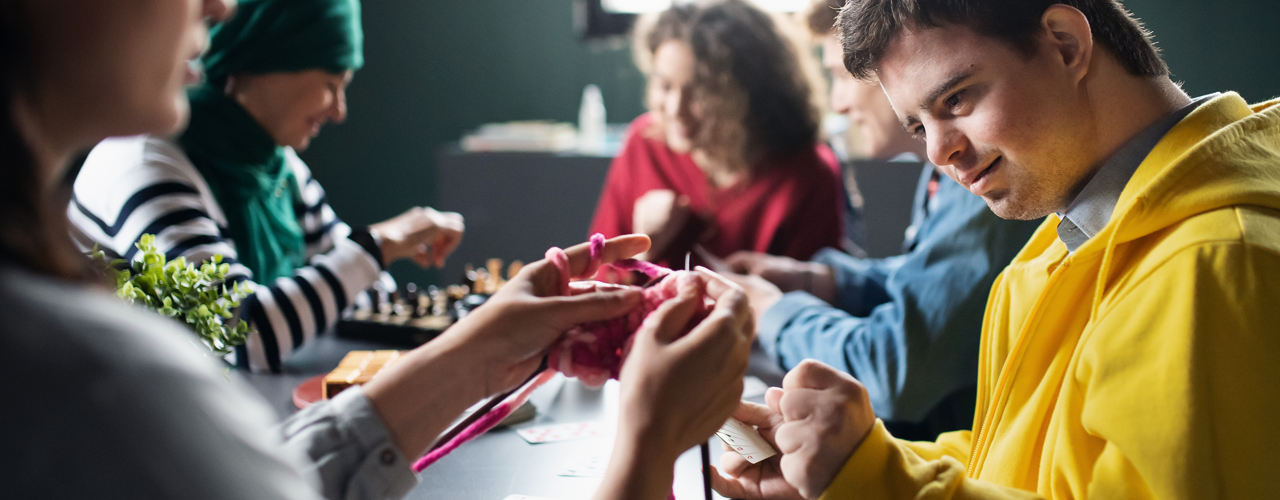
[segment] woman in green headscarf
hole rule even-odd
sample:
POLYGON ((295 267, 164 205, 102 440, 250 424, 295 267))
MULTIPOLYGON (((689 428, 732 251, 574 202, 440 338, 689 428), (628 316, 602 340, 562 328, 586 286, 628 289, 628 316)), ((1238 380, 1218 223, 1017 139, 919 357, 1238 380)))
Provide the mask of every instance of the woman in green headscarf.
POLYGON ((182 256, 196 263, 219 253, 232 267, 229 279, 260 284, 243 304, 241 316, 249 319, 257 334, 234 353, 237 365, 276 371, 291 351, 330 325, 360 292, 372 286, 389 263, 408 257, 424 267, 440 266, 460 241, 463 229, 462 216, 418 206, 386 222, 353 229, 340 221, 329 206, 323 190, 294 151, 304 150, 326 122, 342 122, 346 115, 345 88, 363 63, 360 6, 357 0, 248 0, 241 2, 234 18, 212 29, 209 46, 202 58, 206 80, 189 91, 191 118, 186 132, 171 138, 144 136, 106 140, 93 149, 77 178, 70 216, 81 232, 100 246, 131 260, 141 234, 156 234, 156 245, 171 258, 182 256))

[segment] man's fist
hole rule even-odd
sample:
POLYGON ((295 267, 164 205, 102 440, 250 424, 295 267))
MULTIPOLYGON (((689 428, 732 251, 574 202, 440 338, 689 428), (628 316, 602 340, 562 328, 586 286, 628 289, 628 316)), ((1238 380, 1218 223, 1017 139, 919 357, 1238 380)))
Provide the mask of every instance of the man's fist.
POLYGON ((781 470, 788 483, 792 485, 806 498, 816 498, 824 492, 872 428, 876 419, 864 386, 851 376, 814 360, 805 360, 789 372, 783 380, 783 395, 777 403, 784 422, 775 427, 774 437, 778 450, 783 454, 780 463, 781 470))

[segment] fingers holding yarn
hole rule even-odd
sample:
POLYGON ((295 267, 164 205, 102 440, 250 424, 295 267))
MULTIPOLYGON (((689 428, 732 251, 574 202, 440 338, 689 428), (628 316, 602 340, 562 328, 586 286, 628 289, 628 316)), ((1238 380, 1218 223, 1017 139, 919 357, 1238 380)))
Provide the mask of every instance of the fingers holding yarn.
POLYGON ((643 252, 649 248, 650 242, 649 237, 645 235, 626 235, 604 240, 602 248, 597 244, 598 251, 597 253, 598 259, 592 259, 592 247, 593 243, 589 242, 576 245, 564 250, 568 259, 570 278, 588 277, 596 271, 600 264, 606 264, 629 258, 643 252))
MULTIPOLYGON (((542 297, 574 294, 569 284, 572 278, 582 276, 591 264, 590 243, 583 243, 564 250, 557 248, 550 248, 546 253, 545 259, 524 266, 515 279, 502 289, 520 289, 535 296, 542 297)), ((639 235, 627 235, 604 241, 603 247, 599 249, 599 262, 608 263, 627 258, 648 248, 649 241, 647 236, 639 235)))
POLYGON ((628 286, 596 281, 574 281, 569 284, 570 291, 568 295, 579 295, 588 293, 603 292, 626 290, 633 290, 636 288, 628 286))
POLYGON ((566 325, 564 329, 583 323, 608 320, 622 316, 641 305, 643 299, 641 291, 633 288, 617 287, 616 289, 602 288, 592 293, 580 293, 568 296, 549 298, 547 313, 550 317, 555 318, 555 324, 566 325))
POLYGON ((684 334, 687 330, 690 322, 702 307, 703 284, 697 279, 690 279, 691 275, 683 275, 679 279, 663 285, 675 287, 675 296, 661 303, 658 308, 648 315, 636 333, 638 337, 650 338, 661 344, 669 343, 684 334))

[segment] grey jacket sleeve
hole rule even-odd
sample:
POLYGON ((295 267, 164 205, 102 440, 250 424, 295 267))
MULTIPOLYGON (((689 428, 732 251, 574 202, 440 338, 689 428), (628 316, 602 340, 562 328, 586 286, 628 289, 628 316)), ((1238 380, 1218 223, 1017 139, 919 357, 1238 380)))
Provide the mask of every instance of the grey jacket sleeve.
POLYGON ((319 476, 324 497, 334 500, 379 499, 399 499, 419 483, 410 467, 410 463, 393 444, 390 434, 359 386, 355 386, 344 391, 329 401, 313 405, 289 418, 279 426, 286 448, 311 458, 308 466, 319 476))
POLYGON ((0 333, 5 338, 8 363, 0 364, 0 376, 11 383, 9 405, 0 405, 0 424, 11 432, 0 433, 0 447, 14 459, 0 471, 6 498, 253 499, 319 500, 322 493, 331 499, 369 499, 400 498, 417 483, 407 463, 391 446, 388 432, 360 389, 345 392, 278 425, 275 414, 245 382, 209 356, 192 332, 175 322, 124 304, 106 291, 87 289, 0 266, 0 302, 13 307, 0 308, 0 333))

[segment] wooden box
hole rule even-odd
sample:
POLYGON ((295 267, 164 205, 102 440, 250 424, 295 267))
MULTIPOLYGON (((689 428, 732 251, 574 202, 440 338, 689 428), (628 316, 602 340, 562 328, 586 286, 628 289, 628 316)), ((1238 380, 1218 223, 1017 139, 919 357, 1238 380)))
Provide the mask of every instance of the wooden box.
POLYGON ((401 357, 402 351, 394 350, 378 350, 376 351, 351 351, 343 358, 338 367, 325 376, 323 383, 322 395, 326 399, 330 398, 349 387, 367 382, 377 375, 380 371, 393 364, 401 357))

